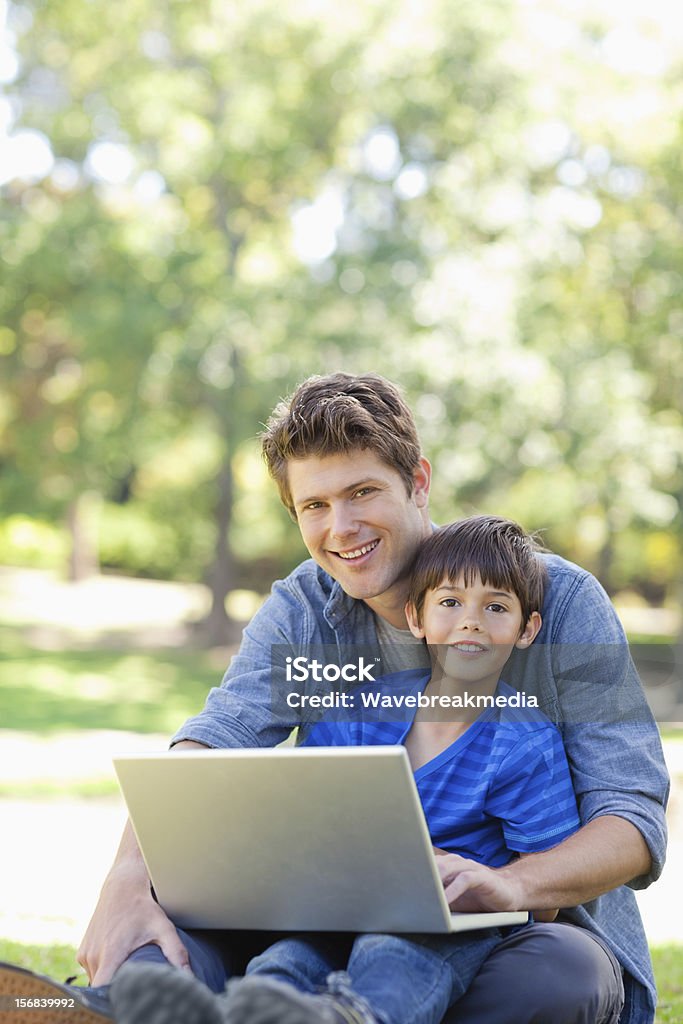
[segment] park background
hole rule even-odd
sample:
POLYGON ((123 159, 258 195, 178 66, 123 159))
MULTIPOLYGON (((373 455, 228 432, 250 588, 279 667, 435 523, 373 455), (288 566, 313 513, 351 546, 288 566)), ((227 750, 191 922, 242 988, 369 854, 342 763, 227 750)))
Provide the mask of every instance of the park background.
MULTIPOLYGON (((486 0, 478 4, 373 0, 272 2, 38 0, 0 4, 0 649, 1 936, 0 952, 54 967, 51 942, 76 943, 112 854, 121 811, 109 762, 113 751, 165 746, 166 738, 219 679, 240 629, 275 579, 306 554, 260 463, 257 433, 275 402, 310 373, 380 371, 403 386, 435 470, 433 513, 438 522, 480 510, 508 515, 543 533, 549 547, 593 570, 613 597, 638 655, 674 776, 672 853, 680 854, 681 704, 683 429, 683 175, 683 10, 674 1, 486 0)), ((682 939, 665 879, 642 904, 665 986, 660 1021, 683 1020, 680 960, 682 939)))

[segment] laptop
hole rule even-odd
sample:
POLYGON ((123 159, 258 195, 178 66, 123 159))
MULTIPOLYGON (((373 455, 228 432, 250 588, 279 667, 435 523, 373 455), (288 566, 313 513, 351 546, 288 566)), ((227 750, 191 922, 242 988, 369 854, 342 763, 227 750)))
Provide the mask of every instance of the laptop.
POLYGON ((186 928, 247 929, 275 931, 424 932, 438 933, 523 923, 529 918, 526 912, 484 913, 452 913, 448 907, 406 750, 401 746, 241 749, 170 752, 116 757, 113 762, 158 902, 175 923, 186 928))

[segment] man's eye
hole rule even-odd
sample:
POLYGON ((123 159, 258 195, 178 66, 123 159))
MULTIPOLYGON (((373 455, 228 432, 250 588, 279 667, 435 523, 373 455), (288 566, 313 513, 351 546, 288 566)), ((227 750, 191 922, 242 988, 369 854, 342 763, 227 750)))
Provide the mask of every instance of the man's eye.
POLYGON ((319 509, 323 507, 323 503, 320 501, 315 501, 317 502, 312 502, 304 506, 304 511, 314 511, 319 509))
POLYGON ((375 488, 371 487, 364 487, 356 491, 354 497, 363 497, 373 492, 375 488))

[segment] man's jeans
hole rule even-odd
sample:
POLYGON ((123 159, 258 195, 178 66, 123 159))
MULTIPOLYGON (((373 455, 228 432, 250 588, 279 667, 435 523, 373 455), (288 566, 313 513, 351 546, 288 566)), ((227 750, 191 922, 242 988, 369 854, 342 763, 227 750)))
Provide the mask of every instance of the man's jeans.
MULTIPOLYGON (((445 1024, 538 1024, 617 1024, 624 999, 623 981, 618 963, 610 951, 588 931, 568 924, 535 924, 493 940, 495 946, 463 996, 444 1017, 445 1024)), ((179 930, 180 937, 186 946, 194 974, 216 993, 222 992, 228 979, 244 973, 252 956, 254 969, 277 937, 260 933, 186 932, 179 930)), ((354 936, 329 936, 321 956, 332 971, 346 968, 354 936)), ((134 952, 128 961, 166 962, 159 946, 148 945, 134 952)), ((404 965, 391 965, 388 989, 403 992, 402 982, 404 965)), ((372 936, 365 936, 359 944, 363 959, 370 952, 372 936)), ((395 1020, 416 1020, 409 1015, 395 1020)), ((411 993, 405 994, 401 998, 412 999, 411 993)), ((446 936, 441 938, 446 944, 451 937, 446 936)))

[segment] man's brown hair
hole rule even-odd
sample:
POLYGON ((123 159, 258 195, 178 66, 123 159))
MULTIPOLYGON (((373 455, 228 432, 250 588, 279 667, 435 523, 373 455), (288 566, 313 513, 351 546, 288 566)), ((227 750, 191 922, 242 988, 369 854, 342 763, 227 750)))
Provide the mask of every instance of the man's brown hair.
POLYGON ((510 591, 518 597, 521 607, 523 629, 534 611, 541 611, 548 572, 538 553, 544 550, 535 537, 527 533, 515 522, 496 516, 478 515, 449 524, 434 531, 419 548, 412 569, 408 601, 414 606, 417 622, 421 624, 425 598, 428 591, 436 589, 445 579, 453 585, 461 578, 467 588, 478 574, 484 584, 510 591))
POLYGON ((283 504, 294 514, 287 476, 287 462, 291 459, 301 459, 313 455, 320 457, 368 449, 400 474, 410 496, 414 486, 414 472, 422 455, 413 416, 397 386, 376 373, 355 375, 339 372, 324 376, 312 376, 299 385, 292 395, 276 406, 262 435, 262 453, 270 473, 277 483, 283 504))

